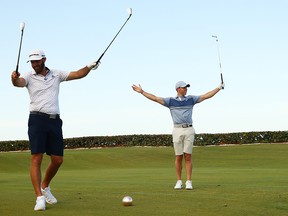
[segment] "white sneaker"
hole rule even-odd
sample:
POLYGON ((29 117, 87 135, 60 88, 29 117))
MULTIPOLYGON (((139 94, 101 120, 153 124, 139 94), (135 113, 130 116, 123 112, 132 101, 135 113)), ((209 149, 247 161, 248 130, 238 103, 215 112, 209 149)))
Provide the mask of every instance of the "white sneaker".
POLYGON ((177 190, 182 189, 182 181, 180 180, 179 179, 176 183, 175 187, 173 188, 177 190))
POLYGON ((45 198, 44 196, 38 196, 36 200, 36 204, 34 208, 35 211, 44 211, 46 209, 45 198))
POLYGON ((47 203, 50 204, 55 204, 57 203, 57 199, 53 196, 50 190, 50 186, 49 186, 44 189, 41 188, 41 191, 46 200, 47 203))
POLYGON ((193 189, 192 185, 192 181, 191 180, 187 180, 185 184, 186 186, 186 190, 192 190, 193 189))

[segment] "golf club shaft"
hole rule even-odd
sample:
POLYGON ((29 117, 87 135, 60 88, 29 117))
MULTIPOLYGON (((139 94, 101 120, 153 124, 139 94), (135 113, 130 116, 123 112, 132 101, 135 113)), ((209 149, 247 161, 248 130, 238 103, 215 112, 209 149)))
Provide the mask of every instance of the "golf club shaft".
MULTIPOLYGON (((222 69, 220 55, 219 46, 216 47, 218 47, 219 64, 220 70, 221 82, 223 85, 224 81, 223 80, 222 69)), ((217 46, 218 44, 218 40, 217 42, 217 46)), ((224 89, 224 87, 221 88, 224 89)))
MULTIPOLYGON (((221 81, 222 85, 224 82, 223 80, 222 69, 220 55, 220 53, 218 43, 218 39, 217 41, 217 45, 219 60, 220 73, 221 81)), ((221 88, 224 89, 224 87, 221 88)))
POLYGON ((129 14, 129 16, 120 29, 114 37, 110 43, 98 59, 96 63, 97 64, 98 64, 104 55, 111 45, 121 31, 126 24, 130 18, 132 14, 129 14))
MULTIPOLYGON (((219 65, 220 71, 221 83, 223 84, 224 83, 223 78, 222 71, 221 60, 220 55, 220 51, 218 43, 218 37, 216 36, 212 36, 212 37, 216 38, 217 48, 218 55, 219 65)), ((221 88, 224 89, 224 87, 221 88)))
POLYGON ((17 62, 16 69, 16 73, 18 74, 19 63, 21 51, 22 44, 23 34, 24 30, 22 28, 21 32, 21 36, 19 49, 17 62))

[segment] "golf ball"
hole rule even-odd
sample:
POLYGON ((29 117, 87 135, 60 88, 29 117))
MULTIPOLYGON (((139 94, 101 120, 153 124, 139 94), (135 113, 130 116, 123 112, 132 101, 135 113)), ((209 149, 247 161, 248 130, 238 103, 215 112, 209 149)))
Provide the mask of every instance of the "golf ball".
POLYGON ((131 206, 133 201, 132 197, 128 196, 125 196, 122 200, 123 207, 124 206, 131 206))

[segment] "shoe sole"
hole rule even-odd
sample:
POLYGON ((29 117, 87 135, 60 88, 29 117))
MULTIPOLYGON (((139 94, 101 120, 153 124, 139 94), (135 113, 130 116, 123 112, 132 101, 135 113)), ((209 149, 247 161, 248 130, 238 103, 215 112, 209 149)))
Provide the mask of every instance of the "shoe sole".
POLYGON ((46 204, 47 203, 52 205, 57 203, 57 201, 55 202, 50 202, 46 200, 46 204))
POLYGON ((47 209, 45 208, 43 209, 33 209, 36 211, 45 211, 47 209))
POLYGON ((175 190, 181 190, 182 188, 181 186, 180 188, 176 187, 178 188, 174 187, 175 190))
POLYGON ((46 210, 46 205, 45 207, 36 209, 34 208, 35 211, 42 211, 46 210))

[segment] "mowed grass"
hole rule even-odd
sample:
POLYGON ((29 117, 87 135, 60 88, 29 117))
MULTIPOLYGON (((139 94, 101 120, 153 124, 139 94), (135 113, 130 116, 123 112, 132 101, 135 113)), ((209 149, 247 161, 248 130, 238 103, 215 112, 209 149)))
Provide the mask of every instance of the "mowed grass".
MULTIPOLYGON (((64 163, 51 185, 52 191, 59 201, 57 205, 47 205, 47 210, 43 212, 34 212, 35 196, 30 182, 29 171, 30 152, 0 153, 0 215, 26 216, 37 215, 52 215, 87 216, 91 215, 108 216, 153 215, 157 216, 182 215, 219 215, 223 216, 252 215, 288 215, 288 145, 282 144, 263 144, 259 145, 220 146, 202 147, 195 147, 193 151, 193 160, 194 164, 193 175, 193 191, 181 190, 176 192, 173 188, 175 183, 174 152, 172 147, 135 147, 80 150, 65 150, 64 163), (121 201, 126 194, 133 197, 133 205, 129 207, 122 206, 121 201)), ((47 165, 49 157, 45 157, 43 168, 47 165)))

